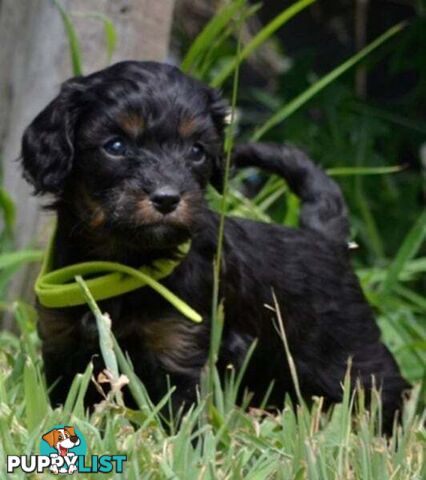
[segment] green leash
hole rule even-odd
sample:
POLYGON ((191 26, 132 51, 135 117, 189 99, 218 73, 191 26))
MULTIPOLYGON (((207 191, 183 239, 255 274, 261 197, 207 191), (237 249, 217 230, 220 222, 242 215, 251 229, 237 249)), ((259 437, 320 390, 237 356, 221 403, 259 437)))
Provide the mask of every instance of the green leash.
POLYGON ((178 259, 160 259, 153 262, 152 266, 144 266, 137 269, 115 262, 97 261, 85 262, 72 265, 52 271, 53 248, 55 236, 55 232, 51 238, 45 255, 40 273, 35 284, 35 291, 40 303, 45 307, 54 308, 72 307, 87 304, 80 286, 75 280, 76 276, 88 277, 85 282, 95 300, 103 300, 121 295, 145 286, 148 286, 161 295, 179 311, 189 319, 198 323, 202 321, 202 317, 194 310, 169 290, 157 281, 170 275, 190 250, 190 241, 180 245, 178 249, 179 254, 178 259))

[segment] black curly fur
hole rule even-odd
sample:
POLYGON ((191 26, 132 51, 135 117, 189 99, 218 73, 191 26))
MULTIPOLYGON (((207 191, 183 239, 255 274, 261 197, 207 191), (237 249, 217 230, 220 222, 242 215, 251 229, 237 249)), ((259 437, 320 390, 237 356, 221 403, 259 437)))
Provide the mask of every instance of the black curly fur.
MULTIPOLYGON (((155 292, 146 288, 102 302, 101 309, 110 313, 114 332, 123 349, 129 353, 136 371, 155 402, 166 392, 166 373, 177 388, 174 398, 176 405, 192 403, 209 347, 213 260, 217 247, 218 215, 207 208, 203 194, 208 181, 221 186, 223 130, 228 107, 217 92, 182 74, 175 67, 149 62, 123 62, 87 77, 74 78, 64 84, 58 97, 46 107, 26 130, 22 147, 22 161, 26 178, 34 185, 37 194, 53 193, 59 222, 54 267, 95 259, 119 261, 137 267, 162 257, 173 256, 177 244, 191 236, 192 251, 163 284, 202 314, 204 321, 198 325, 191 323, 155 292), (181 201, 175 210, 163 215, 153 205, 153 195, 164 187, 177 191, 181 201), (111 139, 119 139, 126 148, 119 156, 108 153, 106 146, 111 139)), ((276 293, 304 397, 323 395, 328 402, 340 402, 348 358, 352 356, 352 376, 370 388, 373 375, 382 390, 385 423, 390 427, 395 411, 400 407, 402 391, 408 386, 400 375, 396 363, 380 339, 380 332, 351 267, 347 248, 348 224, 346 206, 338 186, 295 147, 266 144, 238 145, 233 158, 236 166, 254 165, 283 176, 302 201, 300 229, 295 229, 234 218, 226 219, 221 287, 226 317, 218 367, 223 372, 230 363, 238 369, 255 337, 259 342, 244 379, 244 386, 254 393, 253 404, 261 400, 271 381, 276 381, 269 403, 281 407, 285 393, 295 396, 282 344, 273 325, 273 314, 265 305, 272 305, 272 289, 276 293)), ((50 393, 54 404, 63 402, 74 374, 82 371, 98 351, 98 340, 93 320, 85 307, 52 310, 40 307, 39 325, 48 384, 58 381, 50 393)), ((88 403, 97 400, 94 392, 88 403)))

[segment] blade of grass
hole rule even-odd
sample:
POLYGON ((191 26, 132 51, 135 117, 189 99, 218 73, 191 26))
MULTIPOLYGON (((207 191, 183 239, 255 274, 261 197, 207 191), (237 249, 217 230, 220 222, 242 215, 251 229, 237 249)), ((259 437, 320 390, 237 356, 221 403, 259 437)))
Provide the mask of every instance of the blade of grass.
POLYGON ((381 286, 381 291, 384 293, 390 292, 397 283, 401 272, 403 271, 405 264, 415 256, 426 237, 426 210, 420 216, 412 228, 406 236, 394 260, 389 267, 387 274, 381 286))
POLYGON ((48 401, 46 393, 40 373, 38 369, 28 356, 24 368, 23 381, 25 397, 25 406, 27 425, 28 430, 31 431, 38 427, 47 412, 49 402, 48 401))
MULTIPOLYGON (((208 376, 207 383, 208 391, 212 392, 213 388, 214 378, 213 373, 217 358, 223 326, 223 310, 219 311, 219 286, 221 269, 225 219, 226 213, 227 197, 233 144, 235 119, 239 78, 239 65, 235 70, 233 85, 231 107, 231 115, 230 124, 226 132, 225 145, 226 157, 224 170, 223 193, 221 203, 217 247, 214 264, 213 281, 212 310, 212 322, 209 351, 208 364, 208 376)), ((237 24, 237 46, 236 57, 238 60, 241 52, 241 36, 242 22, 240 18, 237 24)))
POLYGON ((97 18, 103 22, 104 28, 105 37, 106 45, 107 63, 110 63, 117 44, 117 33, 114 25, 112 21, 105 15, 97 14, 97 18))
POLYGON ((257 141, 267 133, 272 128, 283 121, 287 118, 340 76, 347 72, 351 68, 362 60, 373 51, 378 48, 391 38, 404 29, 405 23, 401 23, 392 27, 363 49, 333 70, 292 100, 277 112, 258 129, 252 134, 252 140, 257 141))
POLYGON ((256 49, 266 41, 280 28, 292 18, 298 14, 302 10, 312 4, 316 0, 300 0, 284 10, 256 34, 252 40, 245 46, 238 58, 236 56, 230 63, 225 64, 221 71, 216 75, 211 83, 212 87, 218 87, 222 85, 224 81, 228 78, 241 62, 251 55, 256 49))
POLYGON ((246 0, 237 0, 225 6, 218 12, 213 17, 207 24, 201 32, 192 43, 181 64, 181 69, 185 72, 191 72, 195 65, 199 63, 201 58, 206 50, 217 38, 224 29, 235 17, 240 11, 246 0))
POLYGON ((3 213, 3 218, 4 224, 7 230, 7 231, 11 232, 15 221, 15 207, 12 199, 9 195, 4 188, 0 187, 0 208, 3 213))
MULTIPOLYGON (((426 272, 426 258, 422 257, 406 262, 399 276, 399 282, 403 281, 406 282, 415 279, 426 272)), ((376 283, 383 282, 387 274, 387 268, 379 268, 361 268, 357 270, 357 274, 364 280, 369 284, 373 285, 376 283)))
POLYGON ((164 407, 170 402, 172 396, 176 389, 173 385, 166 394, 155 407, 153 407, 144 422, 141 426, 142 431, 148 427, 154 420, 157 424, 159 421, 159 416, 164 407))
POLYGON ((336 167, 330 168, 326 170, 327 174, 331 176, 348 176, 371 175, 381 175, 401 172, 404 168, 403 166, 395 165, 396 166, 358 167, 336 167))
POLYGON ((397 294, 406 299, 426 313, 426 297, 421 295, 414 291, 408 288, 406 288, 401 285, 396 285, 392 288, 397 294))
POLYGON ((36 319, 37 315, 33 308, 22 302, 14 302, 12 308, 13 314, 21 332, 21 336, 22 348, 35 366, 38 362, 38 352, 37 347, 34 343, 31 338, 36 328, 36 319))
POLYGON ((255 350, 258 342, 257 339, 252 342, 246 354, 243 362, 240 368, 239 368, 237 376, 233 386, 235 390, 234 397, 234 403, 236 403, 237 399, 237 395, 240 389, 243 378, 246 371, 248 367, 248 365, 255 350))
POLYGON ((284 185, 287 188, 286 184, 281 177, 276 177, 278 176, 271 175, 266 181, 259 192, 256 195, 253 200, 255 204, 260 204, 262 201, 267 200, 268 197, 276 191, 281 189, 284 185))
MULTIPOLYGON (((369 199, 365 193, 364 188, 364 181, 362 176, 355 176, 355 197, 362 217, 364 221, 366 231, 365 236, 376 257, 385 258, 384 245, 371 208, 369 203, 369 199)), ((368 156, 371 151, 371 145, 369 144, 368 127, 365 121, 363 121, 360 131, 360 137, 356 155, 356 162, 358 166, 361 165, 368 156)))
POLYGON ((86 410, 84 401, 88 387, 92 378, 93 372, 93 364, 91 361, 87 366, 86 370, 83 374, 79 374, 78 391, 76 399, 72 411, 73 415, 80 418, 83 418, 86 410))
POLYGON ((44 252, 40 250, 23 250, 16 252, 11 252, 0 254, 0 270, 18 266, 23 263, 32 262, 38 262, 42 260, 44 252))
POLYGON ((229 209, 229 213, 234 216, 240 216, 254 219, 269 223, 271 222, 271 218, 260 208, 252 201, 246 197, 240 192, 237 190, 229 192, 230 199, 236 199, 236 204, 234 208, 229 209))
POLYGON ((74 376, 74 377, 70 387, 69 388, 67 393, 67 397, 64 404, 63 409, 65 416, 69 416, 73 410, 79 393, 83 374, 79 373, 74 376))
POLYGON ((394 124, 398 126, 416 131, 426 136, 426 122, 419 122, 418 119, 416 121, 408 119, 402 116, 386 110, 368 105, 360 103, 355 103, 348 108, 353 111, 358 113, 364 114, 381 119, 394 124))
POLYGON ((82 403, 88 387, 93 371, 93 366, 92 362, 89 362, 84 372, 82 373, 77 373, 74 377, 70 387, 68 391, 66 400, 63 407, 63 411, 66 417, 70 417, 72 413, 76 412, 77 403, 79 404, 79 408, 77 408, 81 414, 82 403))
MULTIPOLYGON (((208 81, 215 71, 215 67, 217 67, 232 62, 233 57, 223 56, 223 51, 221 48, 234 32, 234 26, 231 21, 229 23, 217 38, 210 45, 206 50, 205 54, 201 58, 196 70, 192 70, 192 74, 201 79, 208 81)), ((247 21, 251 17, 261 8, 261 4, 257 4, 253 5, 245 5, 245 8, 240 11, 240 18, 245 21, 247 21)))
POLYGON ((281 310, 276 296, 274 290, 272 290, 273 306, 271 309, 275 314, 278 324, 278 332, 283 343, 284 349, 292 380, 295 391, 299 405, 301 406, 305 405, 301 392, 298 377, 296 366, 292 355, 290 349, 284 326, 283 319, 281 314, 281 310))
POLYGON ((257 206, 263 212, 264 212, 277 201, 280 197, 284 195, 287 191, 288 190, 286 185, 281 185, 275 192, 271 194, 257 206))
POLYGON ((131 393, 137 405, 140 410, 146 410, 151 411, 154 407, 154 406, 150 399, 145 387, 135 373, 133 367, 131 363, 123 352, 116 339, 113 337, 114 350, 116 355, 118 364, 121 371, 128 377, 130 382, 128 386, 131 393))
POLYGON ((338 471, 337 478, 344 478, 348 476, 349 472, 349 448, 351 428, 352 421, 351 417, 351 413, 353 409, 355 391, 352 391, 351 384, 351 370, 352 362, 349 358, 343 385, 343 394, 342 403, 339 405, 340 409, 340 422, 338 458, 338 471))
POLYGON ((82 75, 83 71, 82 64, 82 53, 80 45, 76 31, 74 25, 70 16, 64 8, 59 0, 53 0, 54 4, 58 10, 61 16, 68 39, 69 43, 70 52, 72 68, 74 75, 82 75))
POLYGON ((99 343, 101 352, 107 369, 113 376, 114 381, 119 379, 119 373, 117 361, 114 351, 111 327, 111 320, 109 316, 102 313, 98 306, 85 282, 81 276, 76 276, 76 281, 80 286, 83 294, 96 320, 99 337, 99 343))
POLYGON ((117 42, 117 34, 116 29, 113 22, 107 15, 96 12, 91 12, 83 13, 75 12, 71 15, 86 18, 92 18, 99 21, 103 23, 106 49, 107 59, 107 64, 111 63, 112 56, 115 50, 117 42))
POLYGON ((298 225, 299 217, 300 204, 300 200, 297 196, 290 192, 287 198, 287 207, 283 223, 287 226, 295 227, 298 225))

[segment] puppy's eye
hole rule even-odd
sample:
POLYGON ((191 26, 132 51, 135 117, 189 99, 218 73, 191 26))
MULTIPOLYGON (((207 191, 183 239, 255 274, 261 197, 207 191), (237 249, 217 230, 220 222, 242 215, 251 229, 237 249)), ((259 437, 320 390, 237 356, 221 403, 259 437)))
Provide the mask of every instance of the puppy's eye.
POLYGON ((126 143, 125 145, 124 141, 119 138, 115 138, 111 140, 104 144, 103 149, 109 154, 113 156, 122 156, 126 154, 127 150, 126 143))
POLYGON ((191 147, 190 152, 190 159, 191 159, 193 163, 197 163, 198 164, 203 162, 205 158, 206 153, 204 148, 201 144, 197 143, 196 143, 191 147))

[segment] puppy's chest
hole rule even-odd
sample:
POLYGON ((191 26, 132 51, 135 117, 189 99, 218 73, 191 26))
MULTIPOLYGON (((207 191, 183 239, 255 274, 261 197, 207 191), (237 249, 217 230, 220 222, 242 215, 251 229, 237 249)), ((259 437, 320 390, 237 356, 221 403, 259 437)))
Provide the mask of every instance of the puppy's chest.
MULTIPOLYGON (((136 344, 157 352, 182 346, 182 350, 189 343, 207 347, 210 328, 213 288, 212 263, 204 258, 200 259, 193 256, 186 262, 172 276, 162 283, 179 298, 185 302, 202 316, 203 320, 200 324, 196 324, 181 314, 164 298, 149 288, 144 288, 118 298, 105 302, 101 306, 102 310, 110 313, 114 333, 121 343, 136 344)), ((254 291, 248 294, 235 264, 228 265, 224 262, 222 269, 223 278, 220 283, 219 299, 224 301, 226 322, 229 326, 241 323, 243 328, 248 330, 254 319, 259 317, 258 306, 264 303, 254 301, 254 291)))
MULTIPOLYGON (((132 342, 136 340, 141 343, 154 348, 161 348, 173 343, 173 337, 177 342, 177 337, 184 331, 189 331, 192 323, 166 302, 161 299, 151 298, 145 302, 140 299, 134 300, 122 299, 111 314, 112 324, 112 328, 115 336, 122 342, 132 342)), ((152 298, 157 296, 153 293, 151 293, 152 298)))
POLYGON ((185 369, 192 367, 200 360, 204 361, 203 352, 207 350, 209 341, 208 322, 204 311, 200 313, 206 318, 200 325, 189 320, 172 307, 169 303, 153 292, 148 290, 121 297, 112 301, 106 302, 102 309, 110 312, 113 332, 123 350, 128 351, 132 358, 138 358, 144 361, 148 358, 155 359, 168 371, 179 373, 184 373, 185 369))

